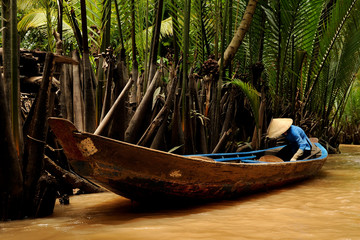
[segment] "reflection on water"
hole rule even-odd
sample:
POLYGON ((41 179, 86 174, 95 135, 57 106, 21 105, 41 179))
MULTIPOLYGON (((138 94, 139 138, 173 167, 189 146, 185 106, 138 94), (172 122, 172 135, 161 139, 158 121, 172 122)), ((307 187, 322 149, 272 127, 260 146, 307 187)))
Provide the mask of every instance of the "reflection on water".
POLYGON ((227 201, 178 209, 158 209, 147 206, 139 206, 126 199, 111 193, 105 193, 75 196, 70 198, 70 205, 66 206, 57 204, 53 216, 45 218, 0 223, 0 239, 32 240, 49 239, 140 239, 169 239, 173 240, 194 239, 286 239, 312 239, 351 240, 360 239, 360 146, 342 146, 342 155, 330 155, 322 171, 313 179, 288 187, 249 196, 233 201, 227 201))

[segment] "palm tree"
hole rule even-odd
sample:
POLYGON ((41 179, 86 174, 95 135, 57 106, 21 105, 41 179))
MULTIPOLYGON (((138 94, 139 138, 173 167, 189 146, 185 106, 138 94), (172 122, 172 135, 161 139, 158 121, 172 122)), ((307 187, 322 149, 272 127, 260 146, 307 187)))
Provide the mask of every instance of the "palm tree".
POLYGON ((23 176, 21 167, 22 165, 21 159, 23 155, 23 145, 20 121, 19 94, 19 87, 18 56, 19 58, 18 50, 17 17, 17 5, 16 1, 2 1, 2 9, 3 41, 6 45, 3 49, 3 55, 4 69, 4 75, 5 79, 1 79, 0 89, 1 107, 0 106, 2 127, 1 135, 1 150, 5 153, 1 162, 0 173, 1 178, 0 189, 1 199, 0 201, 3 206, 7 206, 0 211, 0 220, 13 219, 17 219, 23 217, 23 211, 21 207, 23 203, 23 176), (7 92, 5 89, 11 89, 7 92))
POLYGON ((275 116, 286 115, 293 117, 299 125, 312 118, 311 127, 317 126, 320 131, 312 132, 325 140, 330 132, 320 130, 333 125, 333 114, 345 103, 346 95, 354 79, 354 75, 358 70, 360 66, 353 58, 354 54, 358 54, 359 48, 359 30, 354 23, 354 15, 359 5, 358 1, 331 1, 324 5, 323 1, 306 1, 296 0, 292 1, 271 1, 265 6, 265 10, 269 24, 265 33, 264 60, 270 91, 273 101, 273 112, 275 116), (348 63, 353 60, 353 65, 348 63))

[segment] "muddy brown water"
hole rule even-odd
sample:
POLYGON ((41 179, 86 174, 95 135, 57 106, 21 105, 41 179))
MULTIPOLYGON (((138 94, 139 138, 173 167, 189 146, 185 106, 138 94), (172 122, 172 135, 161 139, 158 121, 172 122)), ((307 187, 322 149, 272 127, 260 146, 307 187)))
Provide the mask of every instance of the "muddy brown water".
POLYGON ((168 209, 154 208, 150 206, 143 206, 131 203, 131 201, 109 192, 104 193, 74 196, 70 198, 70 205, 60 205, 57 201, 53 215, 45 218, 6 222, 0 222, 0 240, 31 240, 50 239, 55 240, 128 239, 168 239, 172 240, 195 239, 232 239, 236 240, 261 239, 294 239, 305 240, 309 239, 354 240, 360 239, 360 146, 341 145, 342 154, 331 155, 320 173, 312 179, 286 187, 248 196, 235 200, 187 207, 168 209))

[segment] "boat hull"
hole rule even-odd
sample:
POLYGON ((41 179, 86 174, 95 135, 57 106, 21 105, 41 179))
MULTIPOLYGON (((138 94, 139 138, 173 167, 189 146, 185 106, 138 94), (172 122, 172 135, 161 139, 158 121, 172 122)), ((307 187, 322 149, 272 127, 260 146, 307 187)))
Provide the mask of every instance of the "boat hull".
POLYGON ((87 133, 78 132, 71 122, 63 119, 51 118, 49 122, 52 129, 59 140, 69 161, 75 172, 84 177, 117 194, 136 201, 210 201, 235 198, 247 193, 276 187, 313 176, 321 169, 327 157, 327 151, 321 147, 323 153, 319 158, 294 162, 252 163, 219 162, 193 158, 159 151, 87 133))

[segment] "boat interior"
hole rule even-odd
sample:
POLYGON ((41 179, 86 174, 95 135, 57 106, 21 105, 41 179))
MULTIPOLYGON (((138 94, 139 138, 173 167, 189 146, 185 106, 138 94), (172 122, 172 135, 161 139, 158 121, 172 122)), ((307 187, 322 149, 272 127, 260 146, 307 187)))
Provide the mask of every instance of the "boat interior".
MULTIPOLYGON (((247 152, 227 153, 213 153, 209 154, 189 155, 185 156, 194 159, 199 159, 208 161, 225 162, 242 163, 246 163, 283 162, 289 161, 292 155, 289 153, 289 149, 284 145, 264 150, 260 150, 247 152)), ((301 158, 297 161, 308 160, 318 158, 322 155, 321 149, 317 145, 313 144, 313 147, 310 154, 304 158, 301 158)))

